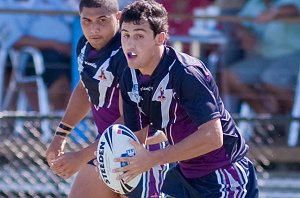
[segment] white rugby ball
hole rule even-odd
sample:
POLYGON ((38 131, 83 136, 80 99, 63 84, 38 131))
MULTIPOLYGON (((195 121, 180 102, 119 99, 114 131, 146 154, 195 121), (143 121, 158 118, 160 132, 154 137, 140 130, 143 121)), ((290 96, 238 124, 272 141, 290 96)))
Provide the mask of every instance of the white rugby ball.
POLYGON ((134 189, 138 184, 142 176, 142 173, 129 182, 125 184, 122 180, 116 180, 117 176, 121 173, 113 173, 112 170, 116 168, 123 167, 127 165, 127 163, 121 162, 114 162, 114 158, 121 157, 131 157, 135 155, 135 150, 133 146, 129 142, 129 138, 139 142, 135 134, 129 129, 123 125, 115 124, 108 127, 101 136, 98 143, 97 154, 98 167, 101 177, 105 184, 109 187, 115 192, 121 194, 125 194, 130 192, 134 190, 134 189))

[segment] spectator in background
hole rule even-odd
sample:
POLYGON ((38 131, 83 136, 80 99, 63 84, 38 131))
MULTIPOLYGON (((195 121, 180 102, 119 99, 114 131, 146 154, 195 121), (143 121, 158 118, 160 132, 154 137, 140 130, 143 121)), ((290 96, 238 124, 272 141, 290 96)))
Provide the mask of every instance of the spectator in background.
POLYGON ((299 23, 294 23, 276 20, 277 19, 287 17, 299 16, 300 6, 300 1, 296 0, 277 0, 273 1, 265 0, 249 0, 240 13, 240 16, 249 16, 255 19, 250 22, 244 23, 236 30, 235 34, 240 41, 242 47, 246 53, 246 58, 241 61, 236 63, 228 68, 223 74, 223 95, 234 94, 240 98, 247 101, 256 113, 271 113, 282 114, 290 112, 293 98, 293 94, 299 69, 300 57, 300 39, 299 35, 300 29, 299 23))
MULTIPOLYGON (((69 96, 70 84, 71 50, 71 39, 72 35, 71 28, 73 17, 68 16, 56 15, 28 14, 22 16, 14 15, 10 15, 10 20, 14 20, 15 27, 13 32, 17 32, 15 36, 9 41, 12 42, 6 45, 8 49, 12 46, 16 49, 20 49, 27 46, 34 47, 41 51, 45 65, 45 70, 43 74, 43 78, 48 89, 49 100, 52 110, 57 111, 64 109, 67 104, 69 96)), ((54 0, 49 1, 43 0, 44 1, 36 0, 15 0, 10 2, 13 3, 12 8, 25 9, 48 10, 53 10, 57 11, 70 9, 70 1, 54 0)), ((38 105, 36 94, 28 93, 29 100, 33 110, 38 110, 37 103, 38 105)), ((29 88, 26 84, 25 88, 32 91, 32 86, 29 88)))
POLYGON ((172 0, 174 1, 166 0, 158 0, 156 1, 164 5, 170 16, 169 23, 169 33, 172 35, 188 35, 189 31, 189 30, 193 25, 193 19, 186 19, 178 17, 173 16, 175 15, 179 15, 184 16, 188 14, 194 15, 193 14, 193 12, 195 8, 203 7, 204 8, 210 5, 215 0, 205 0, 201 1, 197 0, 188 0, 184 1, 180 0, 172 0))
MULTIPOLYGON (((235 23, 231 21, 222 21, 220 23, 223 32, 226 37, 227 41, 227 45, 225 46, 225 50, 222 51, 222 60, 224 65, 230 65, 244 57, 243 56, 243 51, 240 45, 239 41, 234 34, 236 23, 235 23)), ((243 6, 245 4, 246 0, 233 0, 229 1, 225 0, 216 0, 216 5, 220 8, 221 12, 221 17, 222 15, 227 16, 236 16, 243 6)))
MULTIPOLYGON (((24 14, 20 14, 20 13, 14 15, 10 13, 1 12, 0 15, 0 43, 1 55, 0 66, 2 76, 0 78, 4 78, 0 80, 1 85, 0 86, 2 91, 3 91, 0 95, 2 96, 3 92, 7 89, 10 79, 11 73, 11 63, 9 58, 8 57, 8 52, 9 50, 12 46, 22 35, 25 30, 27 25, 29 22, 28 16, 24 14)), ((14 2, 14 0, 1 0, 0 3, 0 8, 2 9, 6 8, 7 9, 13 9, 17 7, 22 2, 14 2)), ((1 108, 3 104, 0 104, 1 108)), ((1 102, 2 100, 4 98, 1 98, 1 102)))
MULTIPOLYGON (((221 71, 218 76, 218 83, 223 76, 222 73, 223 67, 227 67, 231 65, 244 58, 244 51, 241 46, 238 38, 234 34, 236 27, 240 24, 233 21, 220 21, 219 24, 221 30, 226 39, 226 44, 221 48, 220 53, 221 63, 218 72, 221 71)), ((235 17, 239 12, 242 8, 246 1, 247 0, 233 0, 229 1, 225 0, 216 0, 216 4, 220 9, 221 16, 231 16, 235 17)), ((223 100, 225 104, 230 112, 236 113, 239 101, 234 97, 228 95, 224 95, 223 100)), ((238 17, 235 18, 238 20, 238 17)))
MULTIPOLYGON (((192 26, 193 26, 194 21, 195 20, 190 18, 188 19, 179 17, 182 16, 186 16, 187 14, 192 15, 195 8, 205 8, 207 7, 215 1, 213 0, 188 0, 184 1, 180 0, 172 0, 174 1, 166 0, 157 0, 157 2, 161 3, 165 7, 169 14, 170 15, 169 20, 169 33, 172 37, 172 35, 181 36, 185 36, 189 35, 189 31, 192 26)), ((183 47, 183 52, 189 53, 189 51, 190 45, 186 43, 183 47)))

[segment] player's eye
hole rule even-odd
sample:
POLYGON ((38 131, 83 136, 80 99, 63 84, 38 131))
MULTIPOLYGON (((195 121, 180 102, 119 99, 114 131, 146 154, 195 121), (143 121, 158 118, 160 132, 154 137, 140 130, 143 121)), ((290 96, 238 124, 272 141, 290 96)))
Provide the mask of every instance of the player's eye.
POLYGON ((140 34, 138 34, 134 37, 137 39, 141 39, 145 37, 144 36, 140 34))
POLYGON ((130 37, 129 34, 122 34, 122 37, 125 38, 129 38, 130 37))
POLYGON ((86 23, 90 23, 92 21, 88 19, 82 19, 82 22, 86 23))
POLYGON ((107 19, 105 18, 101 18, 97 20, 97 23, 101 25, 104 25, 107 21, 107 19))

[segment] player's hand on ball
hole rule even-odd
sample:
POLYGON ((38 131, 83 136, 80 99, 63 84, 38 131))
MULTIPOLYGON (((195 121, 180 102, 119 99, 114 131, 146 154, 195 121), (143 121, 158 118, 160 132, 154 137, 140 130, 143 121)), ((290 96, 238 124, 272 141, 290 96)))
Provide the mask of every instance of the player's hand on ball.
POLYGON ((118 173, 116 172, 124 173, 119 175, 117 179, 122 180, 126 183, 130 181, 138 175, 149 170, 150 169, 155 165, 151 159, 151 152, 144 148, 144 146, 133 140, 129 140, 130 142, 134 147, 136 151, 136 155, 132 157, 125 157, 115 158, 116 163, 117 162, 124 162, 128 164, 128 165, 123 167, 114 169, 113 172, 118 173))

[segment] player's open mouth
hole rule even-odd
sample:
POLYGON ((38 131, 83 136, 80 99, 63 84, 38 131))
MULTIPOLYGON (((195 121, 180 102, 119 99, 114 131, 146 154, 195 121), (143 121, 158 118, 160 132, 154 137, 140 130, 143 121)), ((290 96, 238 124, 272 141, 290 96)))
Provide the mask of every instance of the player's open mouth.
POLYGON ((133 52, 129 52, 128 51, 127 56, 129 59, 136 58, 137 56, 138 55, 133 52))

